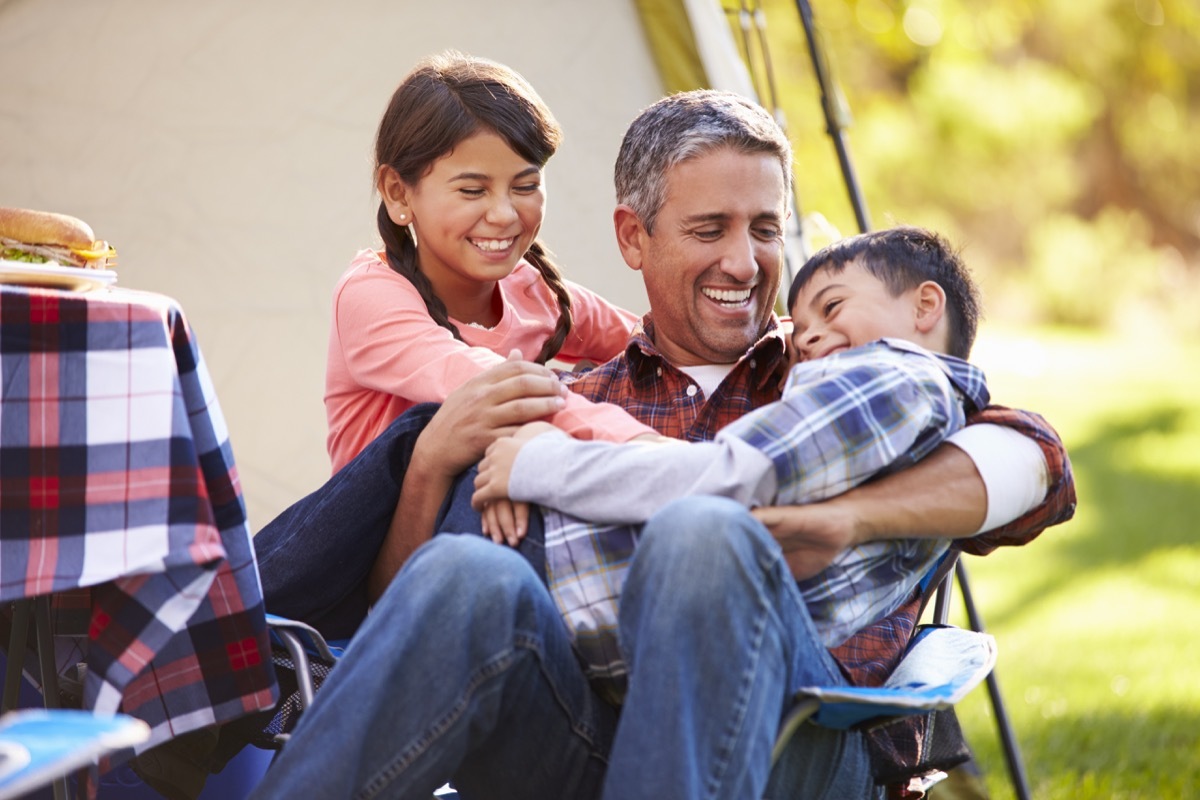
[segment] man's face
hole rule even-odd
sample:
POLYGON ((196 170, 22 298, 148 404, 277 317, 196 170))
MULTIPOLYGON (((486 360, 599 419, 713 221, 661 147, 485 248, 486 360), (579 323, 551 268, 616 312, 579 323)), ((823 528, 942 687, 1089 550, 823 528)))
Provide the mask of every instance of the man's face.
POLYGON ((666 198, 655 223, 653 236, 642 231, 635 269, 641 269, 655 325, 655 344, 670 363, 682 366, 728 363, 738 360, 765 332, 776 301, 783 258, 783 228, 786 212, 785 180, 780 162, 773 155, 741 153, 727 147, 680 163, 668 173, 666 198))

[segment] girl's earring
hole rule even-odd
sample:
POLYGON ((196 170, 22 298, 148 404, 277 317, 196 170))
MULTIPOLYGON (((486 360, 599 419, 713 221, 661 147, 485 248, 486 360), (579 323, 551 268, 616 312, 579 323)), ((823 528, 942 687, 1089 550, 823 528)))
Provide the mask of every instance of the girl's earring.
POLYGON ((398 218, 402 221, 406 221, 407 217, 405 214, 400 214, 398 218))

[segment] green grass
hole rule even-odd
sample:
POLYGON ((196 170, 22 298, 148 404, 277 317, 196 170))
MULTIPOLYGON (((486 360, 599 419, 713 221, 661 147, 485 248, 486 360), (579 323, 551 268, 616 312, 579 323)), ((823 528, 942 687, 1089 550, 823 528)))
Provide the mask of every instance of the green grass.
MULTIPOLYGON (((985 624, 1001 645, 997 675, 1022 749, 1034 797, 1041 799, 1200 798, 1200 347, 1052 331, 1016 335, 997 333, 982 336, 973 358, 987 371, 995 402, 1035 410, 1045 415, 1063 436, 1074 467, 1079 505, 1073 521, 1049 530, 1031 544, 968 560, 971 582, 985 624)), ((1012 797, 986 694, 981 686, 959 707, 960 719, 986 773, 989 792, 996 800, 1012 797)))

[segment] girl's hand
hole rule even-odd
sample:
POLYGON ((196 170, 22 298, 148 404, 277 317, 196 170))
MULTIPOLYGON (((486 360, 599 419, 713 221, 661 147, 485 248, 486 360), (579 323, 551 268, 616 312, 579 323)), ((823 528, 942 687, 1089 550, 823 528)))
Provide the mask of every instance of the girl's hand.
POLYGON ((506 362, 491 368, 465 383, 450 394, 419 437, 413 457, 425 467, 446 476, 455 476, 480 460, 489 446, 500 437, 511 435, 524 423, 552 415, 564 407, 568 390, 550 369, 522 359, 518 351, 513 351, 506 362))

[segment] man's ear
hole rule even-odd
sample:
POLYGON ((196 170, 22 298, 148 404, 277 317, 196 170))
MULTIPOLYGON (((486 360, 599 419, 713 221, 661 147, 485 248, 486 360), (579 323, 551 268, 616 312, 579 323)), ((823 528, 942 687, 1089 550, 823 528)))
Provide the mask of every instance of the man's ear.
POLYGON ((946 297, 945 292, 939 284, 931 280, 927 280, 920 284, 915 291, 915 326, 918 331, 924 334, 930 333, 942 320, 945 314, 946 306, 946 297))
POLYGON ((614 211, 613 220, 618 246, 624 259, 629 267, 636 271, 641 271, 646 255, 647 240, 649 236, 640 218, 629 205, 619 204, 614 211))
POLYGON ((402 226, 408 225, 414 221, 411 209, 409 205, 409 196, 411 189, 391 166, 385 164, 379 167, 376 178, 377 182, 377 188, 391 220, 394 224, 402 226))

